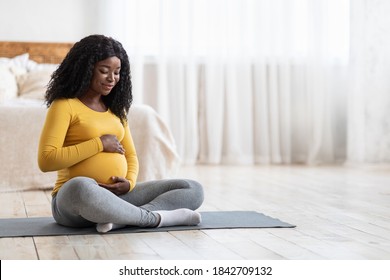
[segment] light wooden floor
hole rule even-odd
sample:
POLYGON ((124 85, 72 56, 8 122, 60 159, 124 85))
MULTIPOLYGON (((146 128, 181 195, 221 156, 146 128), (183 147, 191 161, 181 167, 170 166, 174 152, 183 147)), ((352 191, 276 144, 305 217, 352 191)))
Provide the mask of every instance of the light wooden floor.
MULTIPOLYGON (((206 197, 205 202, 200 210, 255 210, 298 226, 293 229, 240 229, 128 234, 98 235, 22 238, 0 238, 0 259, 136 259, 140 260, 149 259, 216 259, 220 260, 259 259, 275 260, 284 259, 304 260, 319 259, 325 260, 362 259, 390 259, 390 167, 344 167, 338 166, 324 167, 275 166, 269 167, 200 166, 183 168, 180 172, 181 177, 197 179, 204 185, 206 197)), ((50 216, 50 192, 35 191, 31 192, 0 193, 0 218, 19 217, 50 216)))

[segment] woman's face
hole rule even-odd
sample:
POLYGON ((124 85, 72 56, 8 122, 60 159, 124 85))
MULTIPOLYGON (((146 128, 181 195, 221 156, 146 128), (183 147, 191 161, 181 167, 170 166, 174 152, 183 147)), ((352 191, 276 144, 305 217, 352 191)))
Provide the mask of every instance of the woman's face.
POLYGON ((93 75, 91 81, 90 90, 96 93, 104 96, 109 94, 115 85, 119 82, 120 76, 121 62, 119 58, 115 56, 100 61, 96 63, 93 71, 93 75))

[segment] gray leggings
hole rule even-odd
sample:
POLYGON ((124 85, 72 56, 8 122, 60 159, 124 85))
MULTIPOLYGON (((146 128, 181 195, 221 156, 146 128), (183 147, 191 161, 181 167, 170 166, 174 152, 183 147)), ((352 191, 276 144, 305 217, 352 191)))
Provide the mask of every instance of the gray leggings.
POLYGON ((75 177, 66 182, 52 199, 52 210, 53 216, 57 223, 67 226, 76 227, 83 227, 92 226, 98 223, 111 223, 144 227, 154 227, 158 225, 158 215, 151 211, 164 210, 172 210, 180 208, 187 208, 193 210, 199 208, 203 201, 203 190, 201 185, 195 181, 184 179, 176 179, 160 180, 138 183, 131 192, 118 196, 104 188, 99 186, 95 180, 85 177, 75 177))

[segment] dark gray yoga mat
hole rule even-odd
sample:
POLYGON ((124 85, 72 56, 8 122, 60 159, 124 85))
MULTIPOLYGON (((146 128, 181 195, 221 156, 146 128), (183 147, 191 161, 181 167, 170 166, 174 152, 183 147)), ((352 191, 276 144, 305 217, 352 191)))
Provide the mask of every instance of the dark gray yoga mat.
MULTIPOLYGON (((223 229, 244 228, 291 228, 295 226, 257 212, 251 211, 215 211, 211 212, 201 212, 202 218, 202 222, 196 226, 176 226, 160 228, 151 228, 127 227, 109 232, 105 234, 151 232, 173 231, 188 230, 223 229)), ((98 234, 95 227, 81 228, 75 228, 65 227, 57 224, 52 217, 34 217, 30 218, 20 218, 0 219, 0 237, 20 237, 43 236, 74 235, 98 234)))

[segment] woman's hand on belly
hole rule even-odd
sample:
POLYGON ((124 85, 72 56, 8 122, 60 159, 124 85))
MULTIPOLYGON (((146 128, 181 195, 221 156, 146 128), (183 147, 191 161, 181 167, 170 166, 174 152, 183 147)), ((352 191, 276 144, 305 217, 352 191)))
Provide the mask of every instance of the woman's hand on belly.
POLYGON ((121 195, 127 193, 130 189, 130 182, 126 179, 122 177, 113 176, 111 179, 112 179, 113 183, 110 184, 98 183, 100 186, 108 190, 117 195, 121 195))
POLYGON ((107 134, 100 137, 103 147, 103 151, 106 152, 114 153, 125 154, 125 150, 122 145, 119 141, 115 135, 114 135, 107 134))

